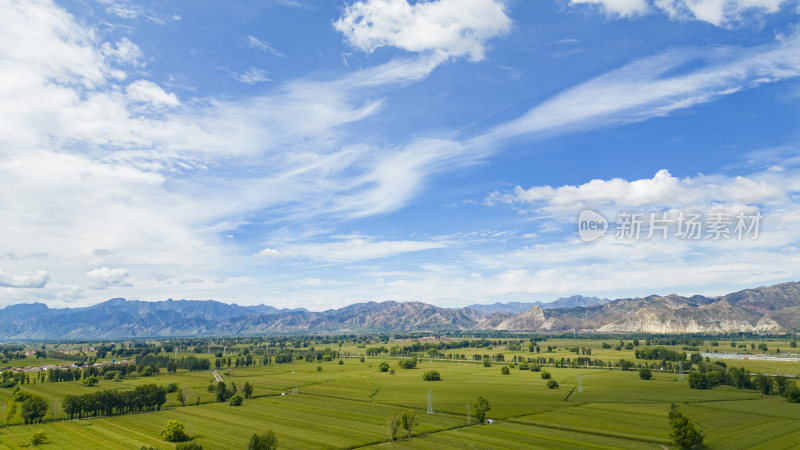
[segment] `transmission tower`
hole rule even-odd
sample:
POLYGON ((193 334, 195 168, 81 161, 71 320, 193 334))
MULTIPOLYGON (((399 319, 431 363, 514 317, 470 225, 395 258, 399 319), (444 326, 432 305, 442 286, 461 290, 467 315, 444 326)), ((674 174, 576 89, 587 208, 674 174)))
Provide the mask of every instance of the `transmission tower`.
POLYGON ((432 391, 430 390, 428 390, 428 399, 427 414, 433 414, 432 399, 432 391))
POLYGON ((579 393, 583 392, 582 383, 582 374, 581 376, 580 374, 576 376, 578 385, 577 388, 577 389, 579 393))
POLYGON ((467 425, 470 425, 471 420, 470 415, 471 410, 470 408, 470 404, 468 403, 466 404, 467 418, 467 425))
POLYGON ((684 373, 682 367, 682 362, 679 362, 679 379, 682 380, 684 379, 684 373))

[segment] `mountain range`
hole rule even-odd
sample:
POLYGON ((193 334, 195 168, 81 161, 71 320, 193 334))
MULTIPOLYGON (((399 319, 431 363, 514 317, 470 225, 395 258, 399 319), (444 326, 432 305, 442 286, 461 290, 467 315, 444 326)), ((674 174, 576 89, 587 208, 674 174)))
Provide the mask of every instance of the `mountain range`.
POLYGON ((317 312, 300 309, 277 309, 266 305, 242 306, 214 301, 170 300, 155 302, 133 301, 117 298, 90 307, 57 309, 38 303, 12 305, 0 310, 0 340, 104 339, 130 337, 235 335, 290 333, 331 333, 336 332, 498 330, 544 332, 685 333, 773 332, 800 330, 800 283, 790 282, 772 286, 749 289, 717 297, 667 295, 612 300, 574 296, 551 303, 475 305, 456 309, 444 308, 420 302, 368 302, 317 312))
POLYGON ((514 314, 526 311, 535 306, 539 306, 545 309, 555 309, 593 306, 609 302, 609 299, 594 297, 589 297, 578 295, 573 296, 561 298, 550 302, 512 302, 504 303, 498 302, 491 304, 471 304, 465 308, 470 308, 482 313, 510 313, 514 314))

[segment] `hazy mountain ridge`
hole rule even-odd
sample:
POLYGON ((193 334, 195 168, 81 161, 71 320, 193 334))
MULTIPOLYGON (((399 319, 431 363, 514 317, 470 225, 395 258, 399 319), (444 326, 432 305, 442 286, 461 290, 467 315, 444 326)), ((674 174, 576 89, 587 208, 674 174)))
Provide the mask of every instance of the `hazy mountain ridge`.
POLYGON ((581 307, 592 306, 607 303, 610 299, 594 297, 588 297, 580 295, 572 295, 574 296, 560 298, 550 302, 510 302, 506 303, 496 302, 492 304, 472 304, 465 307, 470 308, 482 313, 497 313, 499 312, 517 314, 528 310, 536 306, 539 306, 544 309, 555 309, 581 307))
MULTIPOLYGON (((792 282, 745 290, 717 297, 667 295, 606 301, 592 297, 573 296, 563 300, 562 306, 580 302, 602 302, 594 305, 553 308, 538 304, 520 312, 483 312, 473 306, 456 309, 444 308, 420 302, 366 302, 320 312, 280 309, 264 305, 242 306, 213 301, 175 300, 148 302, 114 299, 85 308, 52 309, 41 303, 13 305, 0 310, 0 339, 102 339, 132 337, 327 332, 410 331, 497 330, 545 332, 577 331, 666 333, 769 332, 800 330, 800 283, 792 282)), ((512 311, 521 304, 509 306, 512 311)))

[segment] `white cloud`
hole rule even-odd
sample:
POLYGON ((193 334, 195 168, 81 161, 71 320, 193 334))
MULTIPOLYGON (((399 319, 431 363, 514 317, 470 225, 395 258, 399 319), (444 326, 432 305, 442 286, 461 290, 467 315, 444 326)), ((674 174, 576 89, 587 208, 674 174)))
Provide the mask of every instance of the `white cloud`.
POLYGON ((588 4, 600 6, 607 14, 612 16, 627 17, 635 16, 645 14, 650 10, 650 8, 646 0, 569 0, 573 4, 588 4))
POLYGON ((715 176, 699 176, 680 179, 673 176, 666 170, 660 170, 651 178, 630 181, 618 178, 607 180, 596 179, 578 186, 567 185, 554 188, 550 186, 535 186, 527 189, 517 186, 512 193, 494 193, 487 198, 487 203, 520 203, 537 205, 548 211, 568 211, 573 213, 586 206, 628 208, 654 207, 675 208, 707 208, 713 205, 749 205, 784 200, 797 189, 796 179, 785 177, 768 179, 767 174, 756 174, 757 179, 740 176, 733 177, 715 176))
POLYGON ((107 14, 113 15, 123 19, 132 20, 137 19, 141 17, 153 23, 163 25, 173 21, 178 21, 181 19, 179 15, 173 15, 157 13, 150 8, 147 8, 135 1, 125 0, 96 0, 101 4, 106 5, 105 10, 107 14))
POLYGON ((126 90, 127 96, 130 101, 143 103, 158 107, 163 106, 173 107, 181 104, 175 94, 166 92, 159 86, 152 82, 145 80, 137 80, 129 85, 126 90))
MULTIPOLYGON (((249 250, 240 255, 234 239, 224 238, 252 215, 278 211, 285 221, 307 220, 311 227, 319 220, 381 213, 402 207, 417 190, 411 181, 406 189, 393 193, 391 183, 411 168, 397 152, 360 144, 342 125, 365 119, 381 110, 382 101, 373 97, 373 88, 416 81, 428 75, 442 59, 433 56, 397 60, 327 81, 307 79, 284 84, 268 95, 237 100, 187 99, 183 102, 153 81, 140 80, 123 84, 134 61, 142 60, 133 43, 110 45, 49 0, 12 1, 0 17, 0 116, 0 189, 0 247, 10 254, 48 253, 47 269, 58 281, 37 292, 38 298, 64 302, 87 298, 83 289, 99 285, 85 276, 97 267, 125 267, 130 270, 166 273, 170 276, 137 280, 136 293, 197 293, 205 298, 214 292, 188 289, 196 284, 180 285, 179 280, 203 274, 227 275, 248 258, 249 250), (224 168, 225 177, 208 168, 224 168)), ((252 278, 233 274, 213 286, 221 300, 238 294, 253 295, 252 278)), ((20 259, 9 262, 8 270, 21 273, 39 269, 20 259)), ((11 288, 0 290, 0 303, 18 298, 11 288)))
POLYGON ((17 274, 11 274, 0 270, 0 287, 17 288, 43 288, 49 282, 49 274, 45 271, 38 271, 34 273, 21 275, 17 274))
POLYGON ((677 20, 697 20, 707 22, 719 27, 730 27, 741 23, 751 18, 779 12, 784 4, 790 3, 794 0, 570 0, 570 4, 589 5, 596 5, 603 9, 607 15, 619 17, 631 17, 645 14, 651 11, 660 11, 666 14, 671 18, 677 20))
POLYGON ((101 49, 106 58, 113 60, 116 62, 136 67, 140 67, 144 66, 143 60, 144 56, 139 47, 127 38, 123 38, 114 45, 108 42, 104 42, 101 46, 101 49))
POLYGON ((264 53, 268 53, 278 57, 285 57, 285 55, 278 51, 267 42, 260 39, 251 35, 249 35, 244 38, 245 46, 248 48, 259 51, 264 53))
POLYGON ((765 45, 748 48, 712 48, 675 50, 639 60, 567 90, 534 108, 519 118, 500 125, 490 132, 475 139, 482 145, 489 145, 498 139, 528 133, 546 134, 578 129, 590 129, 604 126, 636 122, 662 116, 741 91, 800 76, 800 33, 796 32, 765 45))
POLYGON ((348 5, 343 15, 334 25, 338 31, 342 32, 350 44, 366 52, 371 52, 380 47, 391 46, 418 53, 434 52, 449 57, 468 57, 475 62, 484 59, 487 41, 510 31, 511 23, 503 3, 495 0, 445 0, 421 1, 410 5, 407 0, 365 0, 348 5))
POLYGON ((358 239, 353 239, 314 244, 290 244, 277 248, 265 248, 256 255, 262 257, 277 257, 306 259, 319 262, 340 264, 388 257, 405 253, 434 249, 444 248, 447 243, 432 241, 375 241, 356 238, 358 239))
POLYGON ((116 287, 127 287, 132 286, 129 280, 129 270, 122 268, 117 268, 111 269, 107 267, 93 269, 85 274, 90 280, 89 288, 98 289, 106 289, 113 286, 116 287))
POLYGON ((707 22, 717 26, 728 26, 737 24, 749 17, 768 14, 773 14, 779 11, 783 5, 791 0, 654 0, 654 4, 668 14, 671 18, 680 20, 693 19, 707 22))
POLYGON ((272 80, 267 76, 267 72, 259 68, 251 67, 241 73, 238 73, 233 75, 235 79, 241 82, 252 85, 272 80))

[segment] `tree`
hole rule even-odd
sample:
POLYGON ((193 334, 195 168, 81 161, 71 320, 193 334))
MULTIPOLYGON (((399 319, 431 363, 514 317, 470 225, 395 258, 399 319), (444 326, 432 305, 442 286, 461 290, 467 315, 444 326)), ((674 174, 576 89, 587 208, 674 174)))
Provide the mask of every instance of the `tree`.
POLYGON ((795 383, 791 383, 785 390, 785 395, 788 402, 793 403, 800 403, 800 388, 795 383))
POLYGON ((21 412, 25 424, 34 423, 41 423, 48 409, 48 402, 42 398, 37 396, 31 396, 22 403, 21 412))
POLYGON ((251 383, 247 382, 245 382, 245 383, 242 390, 245 399, 249 399, 253 396, 254 387, 251 383))
POLYGON ((180 443, 176 445, 176 450, 203 450, 203 446, 196 442, 183 442, 185 443, 180 443))
POLYGON ((417 423, 416 415, 414 411, 410 410, 406 410, 400 417, 400 423, 401 427, 407 431, 409 437, 411 437, 414 427, 417 423))
POLYGON ((176 392, 176 395, 177 399, 181 404, 181 406, 185 406, 187 397, 185 393, 182 388, 179 387, 176 392))
POLYGON ((689 374, 689 384, 690 388, 695 389, 709 389, 713 386, 711 377, 704 373, 698 372, 693 372, 689 374))
POLYGON ((31 445, 36 446, 47 442, 47 438, 45 432, 41 430, 35 432, 32 437, 31 440, 31 445))
POLYGON ((403 359, 399 361, 398 365, 402 368, 407 369, 411 369, 416 368, 418 361, 416 357, 413 357, 409 359, 403 359))
POLYGON ((489 404, 488 400, 481 396, 479 396, 473 406, 474 414, 480 425, 485 421, 486 414, 491 408, 489 404))
POLYGON ((389 366, 388 362, 383 361, 379 366, 379 371, 382 372, 388 372, 390 367, 389 366))
POLYGON ((423 380, 428 381, 440 381, 441 379, 440 374, 438 371, 434 370, 430 370, 430 371, 424 373, 423 376, 423 380))
POLYGON ((217 383, 215 390, 216 394, 216 402, 223 402, 233 396, 234 392, 231 390, 229 390, 224 382, 221 381, 217 383))
POLYGON ((644 367, 639 370, 639 373, 640 379, 644 380, 648 380, 652 378, 652 373, 650 369, 646 367, 644 367))
POLYGON ((551 379, 547 381, 546 386, 550 389, 555 389, 559 388, 559 385, 556 380, 553 380, 551 379))
POLYGON ((84 384, 89 387, 91 387, 95 386, 99 382, 99 378, 95 376, 91 376, 82 380, 83 384, 84 384))
POLYGON ((675 443, 679 448, 687 450, 690 449, 699 449, 703 447, 703 437, 702 433, 691 420, 676 410, 674 403, 669 414, 670 422, 672 429, 671 435, 675 443))
POLYGON ((237 394, 230 398, 229 405, 232 406, 241 406, 243 401, 243 396, 237 394))
POLYGON ((185 426, 183 423, 176 420, 170 420, 165 428, 160 432, 160 436, 162 440, 169 442, 181 442, 189 440, 189 437, 185 430, 185 426))
POLYGON ((510 374, 510 370, 508 366, 503 366, 501 369, 501 373, 504 375, 508 375, 510 374))
POLYGON ((544 379, 549 379, 551 378, 551 374, 550 373, 546 371, 542 371, 541 374, 541 378, 544 379))
POLYGON ((259 433, 254 433, 251 438, 247 446, 247 450, 273 450, 277 448, 277 444, 278 440, 274 432, 270 429, 265 432, 259 433))
POLYGON ((399 416, 394 415, 389 418, 389 430, 390 436, 393 441, 397 440, 399 431, 401 427, 400 420, 399 416))
POLYGON ((771 378, 766 376, 762 374, 757 374, 753 379, 753 384, 755 385, 756 389, 760 391, 763 395, 768 395, 772 393, 773 383, 771 378))

